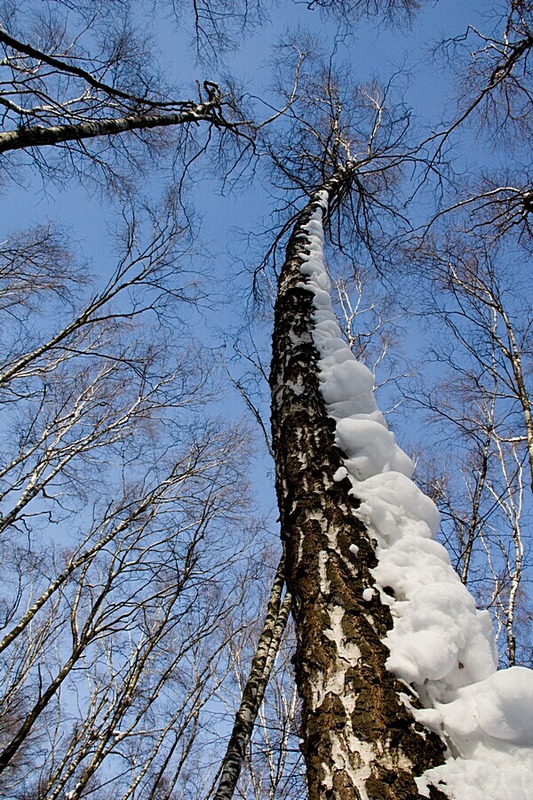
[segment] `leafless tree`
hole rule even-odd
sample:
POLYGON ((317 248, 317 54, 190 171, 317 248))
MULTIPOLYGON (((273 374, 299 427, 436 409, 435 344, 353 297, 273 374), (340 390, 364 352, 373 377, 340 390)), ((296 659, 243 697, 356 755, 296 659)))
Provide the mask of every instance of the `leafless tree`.
POLYGON ((463 581, 469 585, 481 604, 491 609, 501 632, 501 657, 504 662, 515 663, 516 658, 529 664, 530 653, 521 646, 517 657, 517 639, 527 642, 527 635, 517 636, 517 625, 524 625, 530 615, 527 580, 528 558, 522 532, 527 523, 532 479, 529 429, 531 422, 530 356, 531 307, 521 288, 520 273, 507 258, 490 248, 482 250, 469 240, 450 235, 448 245, 428 249, 422 259, 425 264, 431 263, 431 297, 426 298, 426 322, 435 342, 430 353, 431 360, 440 365, 440 378, 430 391, 422 389, 424 371, 415 390, 416 402, 426 408, 436 427, 436 439, 447 463, 435 456, 433 464, 425 464, 434 474, 431 491, 443 512, 448 543, 463 581), (434 326, 427 315, 433 315, 438 324, 434 326), (522 607, 516 614, 518 599, 522 607), (527 474, 529 487, 523 485, 527 474))
POLYGON ((406 17, 409 19, 423 4, 424 0, 310 0, 308 6, 311 10, 317 8, 351 22, 363 15, 371 17, 380 17, 386 20, 398 20, 406 17))
MULTIPOLYGON (((478 40, 476 85, 453 119, 421 143, 410 138, 410 113, 402 103, 393 103, 391 86, 357 86, 312 55, 314 43, 289 44, 278 58, 282 111, 272 111, 278 134, 259 124, 255 129, 279 198, 275 242, 267 255, 279 280, 271 380, 278 489, 288 590, 282 602, 283 579, 278 575, 264 624, 244 601, 254 589, 245 480, 247 445, 242 427, 208 419, 203 406, 212 388, 212 364, 189 336, 183 318, 202 293, 200 277, 180 270, 190 245, 171 197, 161 216, 150 210, 140 222, 137 197, 126 220, 119 261, 103 281, 93 283, 73 261, 64 235, 47 224, 7 237, 0 248, 0 309, 3 340, 0 381, 6 435, 0 465, 2 574, 0 664, 4 681, 0 767, 3 794, 12 798, 150 797, 157 798, 228 796, 291 797, 298 760, 290 752, 298 701, 285 680, 266 688, 291 601, 296 631, 296 674, 302 705, 302 746, 311 800, 333 790, 340 797, 358 797, 352 774, 360 765, 355 738, 376 744, 365 785, 387 798, 415 796, 414 776, 445 757, 442 741, 418 727, 400 699, 401 686, 386 669, 383 638, 392 621, 380 599, 362 602, 362 588, 371 584, 374 546, 363 523, 355 522, 347 485, 327 479, 341 463, 318 387, 315 352, 310 342, 311 299, 301 286, 307 219, 319 210, 331 244, 351 262, 363 251, 368 264, 383 270, 389 244, 411 228, 399 186, 408 167, 419 182, 440 172, 446 144, 482 110, 489 120, 493 101, 502 104, 507 129, 527 129, 530 4, 512 1, 501 39, 469 31, 478 40), (339 647, 327 635, 325 624, 334 605, 343 609, 339 647), (344 759, 325 790, 323 763, 333 764, 333 746, 344 759), (238 709, 226 756, 221 762, 221 734, 238 709), (356 574, 349 546, 357 540, 362 568, 356 574), (224 706, 236 675, 238 698, 224 706), (353 641, 365 656, 356 663, 350 654, 353 641), (298 80, 286 82, 288 67, 298 80)), ((131 27, 125 3, 101 2, 91 11, 69 0, 46 3, 26 17, 6 2, 3 7, 0 153, 7 178, 29 164, 45 181, 66 176, 93 177, 132 196, 133 180, 169 153, 180 191, 187 170, 212 142, 252 135, 230 92, 210 80, 201 81, 194 99, 161 75, 144 35, 131 27)), ((503 628, 511 663, 515 659, 518 601, 524 586, 524 470, 531 455, 529 390, 524 366, 528 329, 518 329, 501 300, 500 286, 478 282, 479 270, 454 263, 448 270, 454 302, 470 304, 470 323, 480 317, 494 335, 477 365, 491 369, 476 424, 470 518, 456 531, 464 580, 475 578, 481 556, 493 589, 488 600, 503 628), (499 424, 497 402, 513 386, 513 415, 526 423, 523 440, 499 424)), ((454 182, 446 216, 467 209, 471 236, 493 229, 491 244, 508 235, 529 235, 530 192, 527 173, 518 180, 484 175, 467 186, 454 182)), ((260 18, 264 5, 230 0, 217 4, 192 0, 198 54, 206 60, 260 18)), ((361 13, 390 15, 416 9, 416 2, 317 2, 309 3, 348 20, 361 13)), ((444 215, 439 208, 424 229, 418 255, 442 268, 442 249, 429 256, 424 249, 444 215)), ((348 318, 356 315, 345 283, 338 284, 348 318)), ((349 326, 348 336, 365 348, 363 335, 349 326)))
POLYGON ((293 188, 295 201, 303 206, 291 219, 284 262, 279 275, 274 327, 274 350, 271 375, 273 440, 282 535, 286 546, 286 578, 292 597, 296 636, 295 673, 302 704, 302 750, 305 761, 309 798, 353 798, 370 794, 391 798, 419 796, 413 777, 443 758, 443 743, 428 731, 417 731, 399 697, 401 690, 385 667, 386 650, 380 641, 392 622, 378 597, 370 606, 362 600, 364 586, 372 585, 371 567, 375 564, 374 545, 364 524, 355 515, 349 480, 336 482, 331 478, 342 464, 342 453, 334 446, 331 425, 319 387, 318 355, 313 342, 313 294, 307 290, 301 267, 311 244, 306 226, 311 217, 327 231, 329 244, 349 250, 351 244, 366 245, 372 260, 377 255, 378 240, 402 221, 396 204, 403 163, 409 163, 408 116, 388 102, 387 90, 376 86, 352 87, 329 70, 312 65, 308 78, 300 74, 301 96, 289 109, 290 129, 271 150, 283 190, 293 188), (372 754, 361 772, 361 754, 357 742, 369 743, 372 754), (336 609, 340 619, 337 635, 331 633, 336 609), (349 547, 354 542, 359 552, 356 559, 349 547))
POLYGON ((120 3, 97 3, 90 14, 81 4, 29 3, 17 10, 6 3, 0 29, 0 44, 2 48, 0 95, 0 154, 21 153, 20 158, 1 156, 4 175, 14 177, 22 164, 29 164, 47 179, 89 175, 115 189, 131 189, 131 181, 165 153, 176 154, 180 164, 185 164, 206 146, 213 133, 237 133, 241 124, 232 101, 217 84, 208 79, 199 84, 195 97, 182 99, 182 89, 164 79, 153 55, 154 47, 143 32, 133 25, 127 7, 120 3))
MULTIPOLYGON (((530 613, 527 552, 522 533, 530 512, 524 475, 533 486, 530 445, 531 409, 529 375, 531 310, 526 275, 531 253, 530 198, 530 159, 526 152, 531 114, 530 52, 533 43, 531 4, 512 1, 497 9, 485 21, 485 30, 470 25, 464 34, 441 43, 438 50, 460 87, 454 114, 423 143, 430 155, 423 176, 449 145, 459 146, 473 136, 480 155, 475 169, 462 170, 453 164, 439 186, 439 206, 426 225, 407 235, 405 269, 413 274, 408 290, 422 301, 416 323, 432 343, 424 355, 440 370, 437 379, 422 364, 415 392, 416 402, 425 406, 435 425, 433 450, 425 445, 418 477, 424 481, 424 468, 432 477, 429 488, 443 511, 445 535, 459 572, 481 604, 491 609, 500 634, 500 652, 503 663, 530 663, 531 655, 527 644, 530 613)), ((404 305, 413 309, 410 297, 404 305)))
MULTIPOLYGON (((256 643, 254 638, 254 653, 248 678, 241 680, 242 647, 237 646, 234 667, 241 699, 236 716, 232 732, 222 764, 217 790, 214 796, 215 800, 229 800, 234 795, 243 766, 246 762, 258 713, 263 703, 272 668, 278 655, 287 624, 292 600, 289 592, 282 596, 285 581, 285 561, 283 557, 277 569, 270 596, 264 623, 256 643)), ((277 795, 277 791, 284 769, 284 764, 279 761, 285 757, 285 737, 283 737, 278 749, 277 769, 273 764, 274 756, 271 734, 265 726, 263 712, 260 717, 266 740, 265 745, 270 771, 270 796, 277 795)), ((257 790, 256 759, 250 759, 249 763, 254 793, 261 795, 262 789, 257 790)), ((291 709, 285 708, 281 718, 281 724, 286 727, 286 736, 290 733, 291 709)))
MULTIPOLYGON (((213 705, 231 667, 230 639, 249 621, 249 604, 242 602, 255 585, 247 576, 251 530, 246 487, 247 435, 245 427, 210 418, 203 410, 213 388, 214 360, 192 339, 184 319, 202 296, 201 276, 188 254, 192 240, 177 212, 176 192, 169 193, 160 211, 131 195, 129 181, 166 150, 185 168, 205 149, 215 131, 238 132, 234 109, 224 118, 225 99, 216 83, 204 81, 195 100, 171 100, 176 90, 162 79, 142 34, 131 26, 125 6, 112 3, 95 4, 93 12, 70 2, 15 9, 5 3, 0 38, 4 53, 0 99, 3 108, 0 147, 6 176, 29 164, 44 178, 102 176, 108 186, 130 194, 116 244, 117 262, 103 279, 92 279, 70 250, 66 233, 49 223, 8 236, 0 247, 0 308, 3 344, 0 389, 5 434, 0 475, 2 572, 1 620, 2 726, 0 765, 2 793, 8 797, 75 798, 96 791, 122 797, 170 797, 191 783, 191 766, 207 759, 213 743, 213 705), (175 129, 177 136, 162 136, 162 129, 175 129)), ((205 773, 205 792, 214 775, 205 773)))
POLYGON ((236 611, 244 592, 246 569, 246 490, 240 467, 246 463, 246 437, 241 426, 232 430, 221 421, 203 419, 202 406, 210 390, 207 361, 192 343, 178 350, 168 338, 167 324, 177 330, 180 306, 197 300, 198 285, 176 267, 187 246, 170 210, 160 218, 149 216, 144 247, 140 220, 126 224, 123 256, 110 280, 98 290, 80 276, 62 242, 49 229, 36 229, 3 242, 1 259, 4 349, 0 400, 5 431, 2 464, 2 634, 1 649, 3 737, 0 770, 4 795, 21 798, 28 790, 43 798, 81 797, 90 784, 112 785, 114 796, 134 797, 153 790, 164 779, 176 783, 195 741, 205 740, 204 712, 229 668, 225 619, 240 625, 236 611), (228 536, 228 526, 241 528, 241 536, 228 536))
POLYGON ((492 10, 487 32, 470 25, 463 34, 441 43, 437 50, 442 55, 451 75, 461 86, 454 116, 446 121, 422 143, 431 154, 428 164, 441 157, 448 145, 453 144, 469 133, 487 152, 489 157, 475 172, 453 168, 440 184, 440 206, 424 228, 431 229, 444 218, 459 212, 462 225, 484 238, 485 243, 496 242, 508 233, 518 237, 531 251, 531 175, 530 160, 523 146, 531 138, 532 94, 530 58, 533 41, 533 23, 531 3, 511 0, 501 7, 492 10), (495 166, 494 154, 503 153, 505 167, 495 166))

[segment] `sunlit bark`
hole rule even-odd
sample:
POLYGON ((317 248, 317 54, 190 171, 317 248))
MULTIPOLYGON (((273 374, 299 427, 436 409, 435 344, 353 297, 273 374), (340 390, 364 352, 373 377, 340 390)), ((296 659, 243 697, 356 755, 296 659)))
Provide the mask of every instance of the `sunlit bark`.
MULTIPOLYGON (((407 689, 384 668, 388 653, 381 641, 392 624, 390 613, 375 594, 370 601, 363 600, 363 589, 373 585, 371 570, 376 563, 374 544, 364 524, 353 515, 357 503, 349 493, 351 485, 347 479, 335 483, 333 476, 342 463, 342 454, 333 444, 333 421, 328 418, 320 392, 317 370, 318 355, 312 340, 313 294, 304 287, 301 268, 309 239, 304 226, 321 204, 316 194, 299 217, 288 243, 286 260, 281 274, 275 319, 274 352, 271 378, 273 437, 282 533, 287 549, 287 585, 292 594, 297 641, 296 677, 302 701, 302 749, 305 757, 310 800, 344 800, 370 797, 385 800, 405 800, 419 796, 413 777, 443 760, 444 745, 439 738, 418 726, 400 698, 407 689), (352 544, 359 549, 356 557, 350 549, 352 544)), ((323 186, 330 204, 342 188, 346 175, 338 174, 323 186)), ((434 799, 443 795, 432 790, 434 799)))

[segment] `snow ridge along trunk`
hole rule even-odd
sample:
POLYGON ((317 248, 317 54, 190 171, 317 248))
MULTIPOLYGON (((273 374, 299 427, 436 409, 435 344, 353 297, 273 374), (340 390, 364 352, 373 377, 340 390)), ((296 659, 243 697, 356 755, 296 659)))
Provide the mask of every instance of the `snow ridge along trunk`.
MULTIPOLYGON (((306 764, 309 800, 410 800, 420 797, 414 778, 429 768, 444 762, 445 747, 440 738, 417 723, 400 697, 410 693, 406 684, 397 680, 384 666, 389 653, 382 640, 393 624, 389 608, 382 604, 376 591, 368 598, 368 590, 375 582, 370 571, 377 563, 373 542, 364 523, 353 514, 359 502, 350 494, 351 484, 343 467, 343 454, 334 444, 335 422, 327 414, 319 383, 318 354, 313 341, 314 296, 301 270, 313 245, 307 227, 313 219, 326 223, 330 206, 343 188, 343 175, 338 175, 315 194, 299 216, 289 240, 276 303, 271 379, 273 440, 276 457, 276 477, 282 536, 286 547, 286 580, 292 599, 298 646, 294 658, 297 683, 302 701, 302 748, 306 764)), ((431 786, 431 799, 446 797, 431 786)), ((415 708, 418 704, 413 691, 409 698, 415 708)))

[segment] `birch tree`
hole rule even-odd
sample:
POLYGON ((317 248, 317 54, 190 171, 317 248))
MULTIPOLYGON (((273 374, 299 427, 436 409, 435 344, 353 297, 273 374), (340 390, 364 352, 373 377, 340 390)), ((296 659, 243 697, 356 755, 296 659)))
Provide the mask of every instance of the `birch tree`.
POLYGON ((442 51, 453 60, 452 72, 461 80, 455 120, 436 135, 437 151, 444 143, 470 136, 473 126, 481 157, 475 167, 452 177, 441 208, 408 244, 407 270, 418 284, 426 329, 434 341, 426 353, 441 373, 431 389, 422 366, 414 395, 416 404, 425 406, 434 424, 436 447, 425 446, 427 472, 434 475, 433 490, 445 516, 444 530, 457 567, 481 604, 492 609, 499 634, 501 663, 517 659, 516 625, 521 624, 524 645, 518 647, 518 663, 530 664, 529 628, 530 610, 527 551, 521 537, 529 512, 529 491, 523 479, 530 469, 529 436, 531 409, 528 371, 531 317, 528 282, 531 241, 529 198, 530 173, 528 157, 522 157, 531 113, 531 7, 528 3, 514 2, 499 10, 489 31, 470 25, 463 35, 442 43, 442 51), (452 454, 442 439, 448 434, 457 447, 452 454))
POLYGON ((127 7, 119 3, 97 3, 91 13, 78 3, 27 4, 18 11, 10 5, 4 6, 0 42, 2 48, 0 103, 2 109, 0 135, 0 154, 19 154, 19 158, 1 159, 4 178, 15 175, 14 168, 31 167, 47 180, 72 179, 74 175, 97 182, 115 191, 130 191, 134 182, 149 166, 153 158, 170 154, 182 165, 204 148, 208 138, 195 130, 236 132, 240 124, 231 100, 217 84, 207 79, 200 82, 194 96, 182 98, 180 87, 164 80, 144 31, 134 24, 127 7), (225 116, 226 103, 230 116, 225 116))
POLYGON ((303 213, 289 240, 288 255, 280 280, 272 375, 274 440, 277 457, 277 481, 280 503, 282 532, 287 544, 287 582, 292 594, 297 635, 296 675, 303 704, 302 724, 303 748, 306 762, 309 798, 367 796, 388 798, 412 797, 418 795, 413 777, 443 760, 443 746, 439 739, 415 728, 414 721, 399 698, 402 689, 385 667, 387 652, 382 640, 390 624, 388 608, 375 600, 370 608, 363 599, 364 591, 373 583, 370 571, 376 561, 368 531, 355 521, 348 487, 332 479, 343 466, 340 452, 333 446, 331 427, 317 381, 317 357, 312 338, 312 294, 302 284, 302 271, 310 243, 305 231, 314 211, 322 216, 350 178, 350 164, 345 175, 334 175, 303 213))
MULTIPOLYGON (((92 179, 129 198, 115 214, 114 264, 110 253, 93 278, 63 229, 50 222, 5 235, 0 247, 1 403, 4 418, 1 463, 1 536, 2 568, 0 669, 2 673, 0 783, 4 797, 74 798, 97 792, 118 797, 171 796, 177 785, 189 786, 192 766, 211 743, 208 734, 214 699, 232 666, 228 639, 249 620, 243 598, 255 583, 247 580, 247 547, 254 525, 246 512, 247 432, 205 412, 217 372, 212 358, 200 349, 184 320, 202 297, 201 275, 187 254, 193 244, 174 189, 148 203, 131 188, 157 153, 172 152, 176 169, 204 151, 212 131, 220 130, 222 95, 214 83, 201 84, 195 99, 173 102, 169 86, 159 80, 140 31, 131 29, 125 7, 99 3, 92 14, 74 4, 29 5, 27 17, 5 4, 0 35, 3 51, 1 159, 5 177, 19 179, 29 165, 46 181, 92 179), (179 136, 120 139, 125 134, 152 130, 181 130, 179 136)), ((205 793, 214 777, 205 774, 205 793)))
MULTIPOLYGON (((500 648, 502 662, 516 663, 516 624, 527 625, 530 617, 526 551, 522 531, 527 525, 530 489, 531 462, 528 431, 531 411, 529 376, 531 309, 522 285, 522 270, 494 247, 487 248, 469 239, 463 241, 458 234, 436 249, 432 244, 418 252, 422 262, 431 263, 433 280, 425 297, 426 321, 436 337, 429 358, 439 364, 440 381, 429 390, 422 375, 412 384, 412 407, 424 408, 434 427, 440 453, 428 441, 424 460, 430 490, 443 511, 445 534, 462 580, 470 585, 480 604, 492 609, 502 638, 500 648), (443 441, 449 436, 454 446, 450 449, 443 441), (447 469, 439 454, 446 451, 447 469)), ((519 648, 519 662, 529 664, 528 633, 523 634, 524 646, 519 648)))
MULTIPOLYGON (((414 466, 396 446, 373 399, 373 375, 354 359, 332 313, 324 245, 347 250, 354 237, 379 266, 378 247, 383 246, 393 225, 403 221, 397 205, 401 190, 397 184, 406 165, 425 173, 436 170, 435 157, 409 145, 400 107, 393 108, 385 92, 376 86, 353 89, 319 68, 289 112, 293 125, 273 157, 279 169, 279 186, 308 201, 293 219, 278 285, 271 380, 273 437, 278 498, 297 641, 295 661, 297 683, 302 700, 302 741, 310 798, 372 797, 388 798, 465 796, 479 784, 469 776, 469 745, 455 744, 460 726, 448 728, 443 714, 440 727, 433 724, 432 695, 440 708, 453 707, 464 686, 475 696, 488 682, 494 687, 519 678, 512 670, 497 672, 492 637, 486 613, 474 612, 474 599, 465 592, 439 544, 432 554, 445 564, 433 592, 419 568, 428 552, 414 531, 424 537, 436 532, 437 509, 409 480, 414 466), (459 640, 439 629, 473 613, 471 633, 459 640), (429 607, 439 608, 439 623, 430 621, 429 607), (403 571, 419 575, 410 588, 403 571), (477 664, 472 641, 484 654, 477 664), (427 622, 422 622, 420 603, 426 604, 427 622), (446 660, 434 671, 433 657, 446 660), (404 691, 406 683, 412 687, 408 701, 404 691)), ((523 546, 516 516, 521 504, 521 490, 511 489, 509 504, 503 510, 514 532, 516 567, 513 584, 522 569, 523 546)), ((529 760, 528 739, 517 736, 525 758, 529 760)), ((514 769, 511 759, 500 765, 510 777, 514 769)), ((495 778, 486 777, 482 785, 491 793, 495 778)), ((507 629, 510 652, 514 652, 513 632, 507 629)), ((492 297, 489 314, 500 313, 492 297)), ((503 497, 493 485, 495 503, 503 497)), ((531 675, 526 669, 524 677, 530 687, 531 675)))
POLYGON ((315 321, 322 313, 315 308, 313 290, 306 285, 307 263, 316 253, 317 244, 310 234, 331 228, 334 238, 338 229, 336 213, 350 215, 356 230, 365 230, 365 240, 372 244, 375 201, 384 206, 403 132, 401 119, 373 100, 380 96, 361 89, 357 111, 350 105, 345 112, 344 93, 354 95, 347 86, 341 88, 331 73, 318 69, 300 84, 302 100, 290 109, 295 118, 288 143, 284 137, 280 168, 287 183, 293 178, 298 191, 310 196, 295 222, 287 242, 286 256, 279 278, 274 324, 273 357, 271 373, 273 441, 282 537, 286 548, 286 578, 292 597, 297 642, 295 658, 296 678, 302 702, 302 743, 310 799, 359 797, 402 798, 418 796, 414 777, 443 759, 444 747, 439 737, 418 727, 400 697, 402 688, 385 666, 387 650, 382 641, 391 623, 390 612, 377 596, 367 601, 365 591, 374 584, 371 571, 376 564, 374 543, 366 525, 353 514, 357 506, 347 479, 342 480, 343 455, 334 442, 332 421, 328 417, 319 382, 319 358, 314 337, 315 321))
POLYGON ((181 348, 169 343, 164 326, 171 324, 177 336, 179 307, 197 301, 197 286, 177 268, 184 236, 169 209, 144 227, 138 216, 125 227, 123 257, 106 285, 98 291, 78 269, 64 243, 48 229, 37 229, 4 242, 0 255, 3 341, 1 403, 6 434, 2 446, 1 492, 2 506, 1 533, 2 568, 0 668, 2 672, 0 782, 5 796, 80 797, 102 785, 124 798, 157 791, 158 783, 179 781, 188 758, 204 740, 204 714, 230 667, 227 639, 245 621, 239 608, 246 586, 246 485, 240 469, 247 461, 246 434, 204 414, 211 370, 181 328, 181 348), (231 546, 227 525, 242 529, 231 546), (50 311, 63 325, 49 324, 50 311), (140 325, 147 336, 139 341, 140 325))

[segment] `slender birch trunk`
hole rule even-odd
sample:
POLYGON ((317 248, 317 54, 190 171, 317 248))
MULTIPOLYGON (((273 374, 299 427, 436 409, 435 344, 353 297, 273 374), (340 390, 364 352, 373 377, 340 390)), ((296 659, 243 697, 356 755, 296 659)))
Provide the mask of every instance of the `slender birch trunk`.
MULTIPOLYGON (((349 494, 351 486, 347 478, 335 483, 333 476, 342 463, 342 453, 334 444, 334 421, 328 417, 320 391, 317 370, 318 355, 313 342, 313 294, 305 288, 301 268, 310 239, 304 226, 322 205, 316 194, 300 215, 289 241, 276 304, 273 359, 271 376, 273 441, 276 457, 276 475, 282 533, 286 546, 286 581, 292 595, 297 641, 295 660, 296 678, 302 702, 302 748, 306 764, 309 800, 412 800, 419 797, 414 777, 444 760, 444 743, 434 734, 420 727, 402 700, 410 690, 384 668, 389 652, 381 641, 393 624, 388 607, 382 605, 376 592, 370 601, 363 601, 363 591, 374 583, 370 570, 376 563, 374 545, 365 526, 353 513, 358 501, 349 494)), ((336 175, 324 187, 330 208, 344 188, 347 172, 336 175)), ((432 788, 432 799, 445 797, 440 791, 432 788)), ((412 691, 409 701, 418 704, 412 691)))
POLYGON ((222 764, 222 770, 214 800, 230 800, 233 796, 259 709, 263 700, 273 664, 285 630, 291 606, 291 594, 287 592, 282 600, 284 584, 284 558, 282 558, 275 577, 270 596, 265 619, 250 671, 235 720, 232 732, 222 764))
POLYGON ((78 123, 68 123, 47 127, 35 125, 11 131, 0 133, 0 153, 31 147, 51 146, 70 141, 80 141, 91 138, 120 134, 128 131, 149 129, 173 126, 187 123, 205 121, 218 127, 232 128, 231 123, 226 122, 220 115, 220 98, 201 103, 184 104, 184 110, 172 113, 154 113, 132 114, 124 117, 89 120, 78 123))

